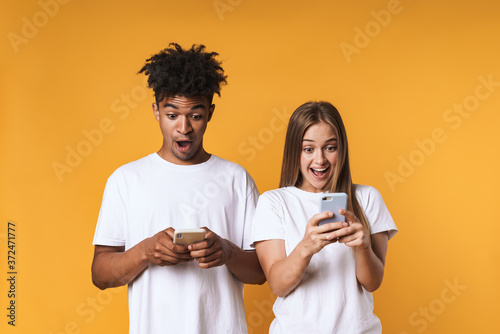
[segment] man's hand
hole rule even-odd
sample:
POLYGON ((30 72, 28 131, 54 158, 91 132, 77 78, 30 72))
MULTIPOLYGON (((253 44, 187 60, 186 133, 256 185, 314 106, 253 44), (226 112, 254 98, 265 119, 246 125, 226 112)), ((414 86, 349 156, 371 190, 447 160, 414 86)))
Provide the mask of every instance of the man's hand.
POLYGON ((161 266, 171 266, 180 263, 189 262, 193 260, 192 256, 190 255, 188 247, 183 245, 178 245, 173 243, 174 229, 170 227, 165 230, 159 232, 145 242, 144 249, 146 256, 151 263, 161 266))
POLYGON ((222 238, 218 235, 206 227, 203 227, 206 231, 205 239, 201 242, 190 244, 188 248, 190 252, 190 256, 196 260, 200 268, 206 269, 219 266, 224 265, 231 255, 231 246, 227 240, 222 238))
POLYGON ((196 260, 200 268, 206 269, 226 265, 227 269, 240 281, 247 284, 261 284, 265 282, 265 277, 263 273, 255 251, 245 251, 228 240, 221 237, 206 227, 202 228, 206 230, 205 239, 202 241, 188 245, 190 256, 196 260))

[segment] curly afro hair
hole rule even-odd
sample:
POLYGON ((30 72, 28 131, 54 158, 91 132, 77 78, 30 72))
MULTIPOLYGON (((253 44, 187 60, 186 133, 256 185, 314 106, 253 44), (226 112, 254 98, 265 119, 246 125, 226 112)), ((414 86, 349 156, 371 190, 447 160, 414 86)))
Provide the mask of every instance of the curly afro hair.
POLYGON ((143 73, 148 76, 148 85, 155 93, 155 98, 157 103, 161 101, 166 97, 178 96, 193 97, 204 96, 211 102, 214 94, 220 95, 220 90, 222 85, 227 83, 224 71, 220 65, 222 63, 214 58, 219 53, 211 52, 205 52, 205 46, 195 44, 189 49, 184 50, 179 44, 174 43, 170 43, 169 47, 148 59, 146 63, 138 73, 143 73))

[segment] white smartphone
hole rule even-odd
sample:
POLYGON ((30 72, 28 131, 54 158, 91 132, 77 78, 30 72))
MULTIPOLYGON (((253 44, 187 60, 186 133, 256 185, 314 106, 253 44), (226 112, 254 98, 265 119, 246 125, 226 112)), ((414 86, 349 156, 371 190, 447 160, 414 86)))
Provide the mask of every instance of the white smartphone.
POLYGON ((325 193, 321 194, 320 203, 320 212, 330 211, 334 213, 333 217, 321 220, 317 225, 320 225, 332 222, 344 222, 346 217, 338 213, 340 209, 346 209, 347 203, 347 193, 325 193))
POLYGON ((205 239, 205 235, 206 231, 205 229, 176 229, 174 232, 174 237, 173 242, 176 244, 183 245, 187 245, 201 241, 205 239))

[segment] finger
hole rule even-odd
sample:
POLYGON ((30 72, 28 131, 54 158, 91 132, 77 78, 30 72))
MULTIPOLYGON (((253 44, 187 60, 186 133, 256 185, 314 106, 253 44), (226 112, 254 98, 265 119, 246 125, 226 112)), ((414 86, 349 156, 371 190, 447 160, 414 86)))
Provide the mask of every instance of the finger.
POLYGON ((154 251, 157 252, 168 254, 176 254, 189 253, 188 247, 185 245, 175 244, 171 238, 165 233, 166 234, 161 234, 159 239, 156 240, 154 244, 154 251))
POLYGON ((209 242, 208 240, 204 240, 202 241, 190 244, 187 247, 188 251, 191 251, 189 252, 205 249, 209 247, 209 242))
POLYGON ((170 263, 175 264, 184 262, 188 262, 193 260, 191 256, 188 254, 180 254, 172 253, 168 254, 162 253, 154 253, 153 255, 152 262, 158 265, 166 265, 170 263))
POLYGON ((356 238, 354 235, 350 234, 349 235, 341 236, 337 239, 339 243, 346 243, 351 242, 357 239, 356 238))
POLYGON ((348 236, 352 237, 357 233, 357 229, 353 228, 350 226, 345 226, 341 228, 336 230, 332 233, 334 238, 335 238, 340 241, 343 238, 350 237, 348 236))
POLYGON ((174 234, 175 230, 171 227, 168 228, 163 231, 169 236, 172 241, 174 237, 174 234))
POLYGON ((198 263, 198 266, 203 269, 207 269, 220 266, 223 265, 221 259, 217 259, 209 262, 204 262, 198 263))
POLYGON ((173 258, 171 257, 182 259, 190 259, 191 257, 189 251, 177 252, 166 248, 158 251, 157 250, 158 258, 168 257, 173 258))
POLYGON ((333 212, 328 211, 324 211, 326 212, 323 212, 316 214, 313 216, 311 218, 308 222, 307 225, 313 226, 317 226, 320 221, 324 219, 333 217, 333 212))
POLYGON ((189 250, 187 245, 174 244, 172 240, 165 240, 163 241, 165 242, 160 245, 164 247, 164 249, 173 253, 181 254, 184 253, 189 253, 189 250))
MULTIPOLYGON (((343 227, 341 229, 337 230, 339 238, 350 235, 357 235, 359 238, 359 233, 364 231, 365 229, 363 225, 358 221, 356 222, 351 223, 353 224, 343 223, 343 227)), ((362 233, 361 236, 362 238, 362 233)))
POLYGON ((322 233, 331 232, 339 229, 343 227, 344 222, 334 222, 330 223, 327 223, 319 226, 317 230, 318 233, 322 233))
POLYGON ((189 254, 182 254, 178 256, 176 254, 172 255, 168 255, 162 260, 168 262, 177 263, 190 262, 194 260, 189 254))
POLYGON ((340 223, 341 225, 341 227, 332 232, 328 234, 328 240, 335 239, 340 241, 341 238, 351 235, 356 232, 356 229, 355 229, 350 226, 346 226, 342 225, 347 223, 340 223))
POLYGON ((214 253, 214 251, 209 248, 206 248, 198 250, 193 250, 190 252, 190 256, 194 258, 199 259, 197 258, 207 257, 214 253))
POLYGON ((355 222, 360 220, 354 215, 354 213, 348 210, 344 209, 340 209, 339 212, 342 215, 346 217, 346 221, 349 223, 355 222))
POLYGON ((205 257, 210 256, 210 255, 219 251, 222 251, 222 246, 221 241, 217 239, 213 244, 209 245, 208 242, 200 242, 201 245, 195 244, 190 245, 189 247, 191 250, 191 256, 194 257, 205 257))
POLYGON ((346 240, 339 241, 340 243, 344 243, 346 246, 353 247, 357 247, 362 245, 362 239, 356 238, 355 238, 352 240, 347 240, 348 237, 346 237, 346 240))
POLYGON ((162 232, 164 233, 159 233, 159 237, 156 241, 159 246, 155 244, 155 248, 159 248, 163 247, 175 253, 184 253, 189 252, 189 251, 186 245, 175 244, 173 241, 174 232, 173 228, 170 227, 163 231, 162 232))
POLYGON ((207 239, 209 235, 214 234, 215 234, 214 232, 207 227, 205 226, 201 227, 201 228, 206 230, 205 236, 207 239))
POLYGON ((191 251, 204 249, 212 247, 215 243, 220 237, 216 234, 206 227, 201 227, 207 231, 205 234, 205 238, 203 241, 196 243, 190 244, 187 248, 191 251))
POLYGON ((341 237, 339 237, 339 242, 344 243, 349 246, 358 246, 362 244, 363 242, 364 234, 361 226, 361 229, 356 226, 361 224, 355 224, 354 227, 347 228, 343 229, 347 231, 345 235, 341 237))
POLYGON ((330 242, 333 243, 338 241, 338 236, 337 238, 335 232, 333 232, 331 233, 326 234, 325 239, 330 242))
POLYGON ((216 260, 220 260, 222 257, 222 252, 223 251, 219 250, 218 251, 200 256, 197 254, 191 254, 193 258, 195 258, 198 262, 203 263, 208 263, 216 260))
POLYGON ((211 235, 204 240, 199 242, 188 245, 187 247, 189 251, 194 251, 206 249, 213 247, 216 243, 218 239, 218 236, 214 234, 211 235))
POLYGON ((186 259, 175 257, 168 256, 170 257, 165 257, 165 258, 159 261, 159 263, 156 263, 160 266, 168 266, 175 265, 181 263, 191 262, 195 260, 192 258, 186 259))

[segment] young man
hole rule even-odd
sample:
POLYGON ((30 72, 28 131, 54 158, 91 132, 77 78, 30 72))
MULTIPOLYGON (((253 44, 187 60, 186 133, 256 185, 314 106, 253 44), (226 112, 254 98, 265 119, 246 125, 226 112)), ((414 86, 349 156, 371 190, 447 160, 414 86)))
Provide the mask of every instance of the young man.
POLYGON ((163 142, 159 151, 118 168, 107 181, 94 239, 95 251, 92 267, 92 278, 95 285, 101 289, 128 284, 129 302, 130 333, 247 333, 243 302, 243 283, 262 284, 265 279, 254 251, 250 251, 249 229, 258 195, 254 181, 242 167, 206 152, 203 146, 203 135, 214 111, 213 96, 220 93, 221 85, 227 82, 216 53, 207 53, 203 45, 195 45, 185 50, 173 42, 168 48, 149 58, 140 72, 148 75, 148 83, 155 93, 154 114, 163 135, 163 142), (198 228, 202 226, 206 231, 205 240, 186 246, 173 243, 174 230, 181 228, 198 228))

